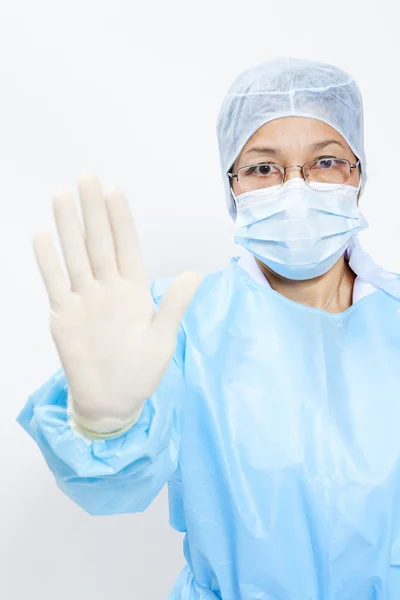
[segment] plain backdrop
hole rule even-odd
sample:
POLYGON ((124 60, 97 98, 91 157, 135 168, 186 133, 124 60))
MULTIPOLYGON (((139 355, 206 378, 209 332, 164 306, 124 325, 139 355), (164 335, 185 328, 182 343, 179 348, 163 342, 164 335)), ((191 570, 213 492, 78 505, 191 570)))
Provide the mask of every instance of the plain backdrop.
POLYGON ((108 600, 165 599, 182 565, 181 535, 169 528, 166 489, 144 514, 91 518, 60 492, 37 447, 14 420, 29 395, 60 366, 48 327, 48 301, 31 250, 31 234, 37 228, 50 228, 55 236, 51 205, 51 195, 58 187, 68 187, 77 196, 77 176, 84 171, 94 171, 104 186, 117 185, 125 191, 134 213, 149 278, 174 275, 187 268, 205 272, 226 266, 232 254, 240 253, 232 242, 232 225, 226 209, 215 135, 216 116, 226 90, 239 72, 272 57, 289 56, 334 62, 355 76, 364 96, 368 184, 361 205, 371 227, 359 236, 364 247, 382 266, 400 272, 400 192, 399 188, 400 140, 400 49, 398 0, 336 0, 332 2, 205 0, 196 3, 187 1, 70 0, 66 2, 3 0, 0 5, 0 220, 1 292, 0 545, 0 599, 5 600, 108 600))

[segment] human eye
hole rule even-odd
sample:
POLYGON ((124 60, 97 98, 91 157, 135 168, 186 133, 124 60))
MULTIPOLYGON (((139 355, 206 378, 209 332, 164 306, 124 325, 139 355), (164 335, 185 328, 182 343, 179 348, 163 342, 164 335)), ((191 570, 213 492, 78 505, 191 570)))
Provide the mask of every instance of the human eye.
POLYGON ((280 170, 274 164, 270 163, 260 163, 262 164, 252 165, 246 168, 245 173, 246 175, 250 175, 263 177, 271 175, 275 175, 280 170))
POLYGON ((314 162, 315 168, 325 170, 331 169, 337 167, 338 165, 341 161, 340 161, 334 157, 328 156, 323 156, 325 157, 321 157, 315 161, 314 162))

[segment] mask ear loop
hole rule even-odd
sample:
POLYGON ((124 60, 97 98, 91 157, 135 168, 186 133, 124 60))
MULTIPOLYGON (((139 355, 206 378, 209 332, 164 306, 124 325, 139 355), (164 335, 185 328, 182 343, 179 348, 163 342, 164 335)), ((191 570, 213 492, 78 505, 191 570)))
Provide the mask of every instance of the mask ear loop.
POLYGON ((360 216, 361 221, 363 225, 363 228, 368 228, 369 224, 367 220, 361 211, 359 206, 360 198, 360 193, 363 182, 363 173, 360 174, 360 179, 358 187, 357 200, 357 207, 359 208, 360 216))
MULTIPOLYGON (((360 174, 360 180, 358 185, 357 198, 357 206, 359 210, 360 220, 361 226, 360 231, 369 227, 369 223, 359 208, 359 202, 360 198, 359 194, 362 186, 363 181, 362 178, 363 174, 360 174)), ((351 249, 354 248, 357 242, 352 239, 349 245, 346 249, 344 254, 344 258, 348 265, 349 265, 351 257, 351 249)))
POLYGON ((237 213, 237 204, 236 197, 234 193, 231 184, 230 186, 230 190, 233 200, 236 210, 237 213))

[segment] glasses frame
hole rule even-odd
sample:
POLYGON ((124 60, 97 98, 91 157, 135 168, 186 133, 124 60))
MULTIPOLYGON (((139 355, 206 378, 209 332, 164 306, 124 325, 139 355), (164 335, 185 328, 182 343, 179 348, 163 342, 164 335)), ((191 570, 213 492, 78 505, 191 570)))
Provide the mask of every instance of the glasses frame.
MULTIPOLYGON (((241 170, 251 167, 261 166, 268 165, 272 165, 281 169, 282 173, 282 180, 281 184, 283 187, 286 177, 286 171, 291 168, 300 168, 302 173, 302 177, 307 185, 311 186, 307 179, 304 169, 307 165, 317 162, 319 160, 323 160, 323 158, 309 161, 303 165, 290 165, 288 166, 280 165, 270 162, 261 163, 255 164, 251 164, 240 167, 235 174, 228 172, 227 174, 230 179, 236 178, 239 185, 239 174, 241 170)), ((349 179, 351 175, 352 169, 357 168, 360 164, 360 160, 353 164, 347 159, 331 157, 326 158, 334 158, 338 160, 344 161, 348 163, 350 168, 350 172, 349 179)), ((345 182, 335 189, 340 189, 345 186, 348 182, 345 182)), ((327 190, 318 190, 324 192, 327 190)))

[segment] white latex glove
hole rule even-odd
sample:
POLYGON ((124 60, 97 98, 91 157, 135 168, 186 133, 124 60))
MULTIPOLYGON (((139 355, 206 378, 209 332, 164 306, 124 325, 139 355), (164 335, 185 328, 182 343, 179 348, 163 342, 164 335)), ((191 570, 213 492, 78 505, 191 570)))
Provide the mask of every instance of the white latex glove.
POLYGON ((85 232, 82 227, 72 196, 68 191, 62 190, 53 195, 53 209, 62 250, 70 281, 63 273, 62 266, 49 232, 41 231, 33 234, 33 245, 36 259, 48 293, 51 307, 51 332, 68 382, 70 403, 75 422, 87 430, 104 434, 128 428, 139 416, 143 403, 156 389, 174 353, 179 323, 201 280, 201 276, 193 272, 187 272, 178 277, 163 296, 157 313, 147 285, 141 261, 139 247, 129 206, 121 191, 113 188, 103 195, 100 183, 95 176, 88 174, 79 177, 79 192, 85 232))

